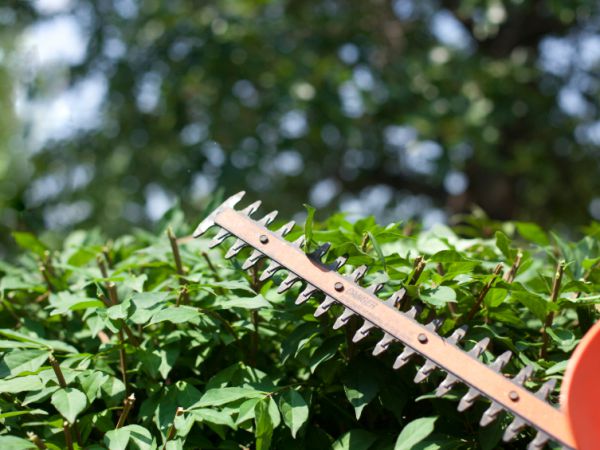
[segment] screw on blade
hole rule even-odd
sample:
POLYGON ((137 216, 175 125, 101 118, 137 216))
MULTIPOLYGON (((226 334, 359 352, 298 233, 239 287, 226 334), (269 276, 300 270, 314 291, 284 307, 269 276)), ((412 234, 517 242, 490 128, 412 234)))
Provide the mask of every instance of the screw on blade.
POLYGON ((397 357, 393 365, 393 369, 397 370, 404 366, 416 353, 413 349, 409 347, 405 347, 404 351, 397 357))
MULTIPOLYGON (((503 436, 503 440, 507 442, 513 439, 527 426, 527 422, 519 417, 515 417, 511 423, 507 428, 503 436)), ((550 393, 552 392, 556 384, 556 379, 551 379, 543 384, 540 388, 535 395, 539 398, 545 401, 550 393)))
MULTIPOLYGON (((257 249, 254 249, 250 256, 246 259, 242 265, 242 269, 247 270, 254 266, 260 259, 264 257, 264 254, 257 249)), ((295 221, 290 221, 277 230, 275 234, 285 237, 293 228, 295 224, 295 221)))
POLYGON ((385 333, 383 337, 376 345, 372 353, 375 357, 376 356, 382 353, 388 349, 391 343, 393 343, 396 339, 391 335, 387 333, 385 333))
MULTIPOLYGON (((248 244, 242 240, 237 238, 233 245, 228 251, 225 256, 226 259, 229 259, 237 254, 244 248, 248 246, 248 244)), ((266 227, 274 221, 279 211, 275 210, 266 215, 257 222, 266 227)), ((217 240, 216 236, 213 242, 217 240)))
MULTIPOLYGON (((296 306, 302 304, 319 291, 316 287, 308 283, 304 290, 300 293, 295 302, 296 306)), ((330 270, 335 271, 339 270, 343 265, 347 262, 348 258, 347 256, 340 256, 332 263, 327 266, 330 270)))
POLYGON ((317 308, 314 313, 314 317, 318 317, 322 315, 328 311, 332 305, 336 303, 336 300, 329 296, 326 296, 325 298, 317 308))
POLYGON ((226 208, 232 208, 242 199, 245 194, 245 191, 241 191, 236 194, 232 196, 227 199, 198 225, 193 233, 193 237, 196 238, 200 236, 213 226, 215 225, 214 219, 216 215, 226 208))
POLYGON ((364 322, 362 326, 358 329, 353 337, 352 341, 355 343, 358 342, 367 336, 368 336, 369 332, 376 326, 374 324, 366 320, 364 320, 364 322))
MULTIPOLYGON (((338 329, 347 324, 350 318, 357 314, 349 308, 345 308, 343 313, 336 320, 333 326, 333 329, 338 329)), ((377 283, 366 288, 368 292, 375 294, 383 288, 384 284, 382 283, 377 283)), ((366 271, 366 266, 361 266, 351 275, 351 278, 355 277, 355 275, 360 275, 361 278, 366 271), (360 268, 365 267, 364 271, 360 268)))
MULTIPOLYGON (((504 409, 498 402, 493 402, 484 413, 480 421, 480 426, 484 427, 488 425, 497 419, 499 415, 504 409)), ((490 366, 493 369, 499 372, 507 364, 513 354, 509 351, 506 351, 498 357, 496 359, 490 366)))
POLYGON ((386 300, 383 303, 393 308, 397 308, 404 297, 405 297, 406 293, 406 289, 402 288, 401 289, 395 292, 386 300))
MULTIPOLYGON (((415 377, 413 381, 416 383, 419 383, 425 380, 438 366, 430 360, 426 360, 425 364, 420 368, 415 377)), ((457 329, 453 332, 451 336, 446 339, 447 342, 455 345, 465 336, 467 329, 466 325, 457 329)), ((436 395, 439 396, 443 395, 444 391, 441 395, 437 393, 446 380, 452 381, 452 378, 457 379, 450 374, 446 378, 438 388, 436 391, 436 395), (447 379, 451 376, 450 380, 447 379)), ((450 388, 454 385, 451 383, 450 388)))
MULTIPOLYGON (((282 265, 275 261, 271 261, 269 265, 261 274, 259 278, 260 281, 264 281, 273 276, 276 272, 282 268, 282 265)), ((299 248, 303 245, 304 241, 304 236, 302 235, 294 241, 291 245, 299 248)))

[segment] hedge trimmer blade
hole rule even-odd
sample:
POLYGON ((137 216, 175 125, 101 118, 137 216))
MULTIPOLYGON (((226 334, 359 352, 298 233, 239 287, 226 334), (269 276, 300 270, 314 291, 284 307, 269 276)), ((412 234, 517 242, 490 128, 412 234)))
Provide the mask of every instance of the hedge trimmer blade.
MULTIPOLYGON (((286 270, 288 275, 279 286, 278 292, 285 292, 298 282, 306 283, 295 303, 300 305, 319 292, 326 296, 315 312, 316 316, 323 314, 335 304, 340 304, 345 308, 334 324, 335 329, 345 326, 354 315, 364 321, 352 340, 357 342, 377 329, 384 333, 373 350, 374 356, 390 350, 395 342, 404 345, 404 349, 397 357, 393 367, 397 370, 418 354, 424 357, 425 362, 416 375, 414 382, 422 382, 437 368, 448 374, 436 389, 436 395, 442 396, 461 382, 470 388, 459 402, 458 410, 463 411, 472 406, 478 397, 487 397, 492 403, 482 416, 480 424, 484 427, 496 420, 504 410, 515 416, 503 435, 505 442, 515 438, 525 426, 531 426, 539 432, 529 445, 529 449, 542 449, 550 438, 569 448, 588 449, 585 438, 580 437, 575 424, 573 432, 566 416, 579 417, 581 398, 587 392, 595 392, 596 402, 583 402, 593 406, 585 410, 599 426, 598 403, 598 383, 590 381, 590 372, 574 371, 573 380, 585 379, 587 391, 578 389, 575 381, 569 386, 567 408, 562 411, 546 401, 554 386, 555 379, 545 383, 533 394, 522 385, 533 375, 533 367, 525 366, 512 380, 501 372, 511 357, 510 351, 501 355, 488 365, 478 359, 489 343, 489 338, 483 339, 467 352, 457 345, 466 334, 466 327, 457 329, 446 339, 436 333, 442 322, 437 319, 424 325, 415 320, 418 312, 415 307, 404 313, 396 307, 405 294, 404 288, 396 292, 387 300, 382 300, 375 295, 380 288, 379 284, 364 288, 357 283, 367 272, 366 266, 357 267, 350 276, 342 276, 337 271, 347 260, 342 257, 328 265, 320 261, 331 245, 325 244, 308 255, 301 249, 303 237, 292 243, 283 238, 294 228, 292 222, 273 232, 265 227, 275 219, 275 211, 257 222, 249 217, 257 208, 256 203, 241 211, 232 209, 245 194, 241 192, 228 199, 199 225, 194 233, 197 238, 215 224, 222 228, 213 240, 217 245, 231 235, 237 239, 226 256, 231 258, 245 247, 252 247, 253 251, 243 264, 243 268, 251 267, 264 257, 271 260, 259 279, 266 280, 280 270, 286 270)), ((590 360, 588 352, 600 353, 600 333, 596 333, 595 346, 574 362, 590 360)), ((594 442, 600 442, 599 429, 590 426, 583 433, 591 433, 594 442)), ((599 370, 596 357, 594 377, 599 370)), ((594 365, 583 364, 585 371, 594 365)))

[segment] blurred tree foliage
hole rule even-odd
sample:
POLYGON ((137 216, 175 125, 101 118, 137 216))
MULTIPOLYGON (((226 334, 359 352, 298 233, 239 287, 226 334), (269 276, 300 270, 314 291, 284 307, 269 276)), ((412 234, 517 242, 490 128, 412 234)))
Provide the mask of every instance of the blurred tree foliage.
MULTIPOLYGON (((288 211, 308 199, 319 207, 362 207, 364 213, 388 209, 397 218, 436 208, 448 214, 467 211, 476 203, 495 219, 519 218, 549 223, 581 224, 587 221, 599 186, 598 69, 600 65, 599 15, 596 1, 362 1, 225 1, 219 2, 102 0, 70 2, 55 12, 41 1, 33 3, 15 2, 2 6, 0 18, 15 33, 60 18, 76 21, 86 50, 79 61, 33 69, 27 56, 15 51, 14 88, 4 89, 3 102, 17 88, 24 104, 69 91, 78 99, 78 87, 88 81, 102 96, 96 123, 77 127, 34 145, 36 122, 22 113, 25 130, 21 137, 28 152, 12 152, 4 137, 2 168, 15 164, 17 153, 27 155, 30 167, 2 182, 2 225, 11 228, 57 228, 100 223, 114 233, 157 217, 176 197, 185 209, 196 207, 216 188, 249 190, 272 206, 288 211)), ((1 134, 12 124, 3 114, 1 134)))

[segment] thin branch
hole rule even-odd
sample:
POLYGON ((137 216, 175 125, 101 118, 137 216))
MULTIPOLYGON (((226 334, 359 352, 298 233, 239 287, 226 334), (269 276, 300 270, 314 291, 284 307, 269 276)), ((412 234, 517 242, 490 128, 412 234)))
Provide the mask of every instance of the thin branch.
POLYGON ((47 449, 47 447, 39 436, 33 432, 27 432, 28 439, 39 449, 42 450, 47 449))
POLYGON ((56 376, 58 383, 61 388, 66 388, 67 386, 65 379, 59 364, 53 354, 50 354, 48 359, 50 364, 52 367, 56 376))
POLYGON ((213 273, 215 278, 217 281, 221 281, 219 274, 208 255, 207 252, 203 251, 202 254, 203 257, 207 263, 208 266, 213 273))
POLYGON ((426 265, 426 263, 425 259, 422 255, 418 255, 415 259, 413 266, 413 274, 409 284, 412 285, 416 284, 422 273, 426 265))
POLYGON ((63 432, 64 432, 66 448, 69 450, 73 450, 73 442, 72 438, 71 429, 68 421, 64 420, 66 421, 63 421, 63 432))
POLYGON ((523 255, 521 251, 518 251, 515 260, 512 265, 509 271, 506 272, 503 277, 503 280, 507 282, 508 283, 512 283, 517 273, 521 263, 523 255))
POLYGON ((167 443, 175 437, 177 430, 175 425, 175 421, 176 417, 182 415, 184 412, 184 408, 180 407, 178 407, 176 411, 175 416, 166 436, 165 445, 164 443, 163 450, 166 450, 167 444, 167 443))
POLYGON ((39 268, 41 274, 46 284, 47 288, 49 292, 55 292, 55 288, 51 280, 47 269, 44 265, 40 265, 39 268))
POLYGON ((502 264, 500 263, 495 267, 493 272, 493 276, 483 288, 480 292, 478 296, 476 301, 467 315, 465 321, 468 322, 473 319, 476 313, 478 312, 485 297, 493 285, 497 278, 502 272, 502 264))
POLYGON ((185 272, 182 262, 176 237, 173 233, 171 227, 168 227, 167 233, 170 243, 175 263, 176 268, 178 273, 183 276, 185 272))
MULTIPOLYGON (((558 297, 560 290, 562 279, 564 272, 566 262, 562 259, 558 264, 556 270, 553 281, 552 288, 550 296, 550 302, 555 303, 558 297)), ((547 314, 545 322, 542 329, 542 346, 540 350, 540 358, 546 358, 547 354, 547 349, 549 341, 549 336, 546 330, 551 327, 553 323, 554 317, 554 311, 551 311, 547 314)))
POLYGON ((115 428, 117 429, 122 427, 126 421, 127 417, 135 402, 135 396, 133 393, 128 397, 124 400, 124 402, 123 409, 119 417, 117 424, 115 428))
POLYGON ((125 386, 126 392, 129 390, 127 375, 126 352, 125 353, 123 333, 122 329, 119 329, 118 333, 119 345, 119 362, 120 368, 122 375, 123 382, 125 386))
POLYGON ((183 286, 179 291, 179 293, 177 297, 175 306, 178 307, 183 303, 183 304, 187 303, 186 300, 188 297, 188 290, 187 286, 183 286))
POLYGON ((360 248, 362 252, 366 252, 370 237, 368 233, 364 233, 363 236, 360 246, 360 248))

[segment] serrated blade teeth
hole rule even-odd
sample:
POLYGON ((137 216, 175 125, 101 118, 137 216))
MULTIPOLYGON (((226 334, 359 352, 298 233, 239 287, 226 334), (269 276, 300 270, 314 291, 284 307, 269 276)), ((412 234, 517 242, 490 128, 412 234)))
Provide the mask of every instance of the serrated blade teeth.
POLYGON ((290 233, 295 225, 295 221, 292 220, 284 225, 278 229, 275 233, 283 237, 290 233))
POLYGON ((539 430, 535 437, 529 444, 527 448, 529 450, 539 450, 543 449, 545 445, 550 439, 550 437, 545 433, 539 430))
POLYGON ((305 288, 299 295, 295 301, 295 304, 298 305, 305 303, 309 298, 315 294, 318 290, 316 287, 310 284, 307 284, 305 288))
POLYGON ((471 387, 465 395, 461 399, 458 406, 457 410, 461 413, 473 405, 475 401, 480 395, 479 391, 471 387))
POLYGON ((244 214, 249 217, 255 212, 256 212, 262 203, 263 202, 259 200, 255 202, 247 206, 247 207, 240 211, 240 213, 244 214))
POLYGON ((510 351, 506 351, 499 356, 490 364, 490 368, 498 372, 502 370, 504 367, 509 361, 512 356, 512 352, 510 351))
POLYGON ((504 409, 501 405, 496 402, 492 402, 490 406, 483 414, 480 421, 480 426, 484 427, 495 421, 503 410, 504 409))
POLYGON ((437 388, 435 394, 436 396, 440 397, 444 395, 450 391, 454 386, 461 381, 455 376, 449 373, 444 380, 440 384, 437 388))
POLYGON ((480 356, 486 349, 489 344, 490 340, 487 336, 481 340, 477 342, 473 348, 468 352, 469 355, 476 358, 480 356))
POLYGON ((502 440, 506 442, 513 440, 527 425, 525 421, 519 417, 515 417, 511 423, 507 428, 504 433, 502 440))
POLYGON ((291 271, 286 278, 280 285, 277 290, 278 295, 279 294, 283 293, 291 288, 296 282, 300 280, 300 277, 293 273, 291 271))
POLYGON ((416 383, 420 383, 424 381, 437 367, 437 365, 430 360, 426 360, 425 364, 419 369, 413 381, 416 383))
POLYGON ((224 229, 221 229, 215 236, 209 244, 209 248, 213 248, 225 241, 231 234, 230 232, 224 229))
POLYGON ((546 381, 538 390, 535 394, 537 397, 543 400, 546 400, 554 389, 556 384, 556 379, 551 379, 547 381, 546 381))
POLYGON ((518 374, 514 377, 513 382, 517 384, 521 385, 528 379, 532 376, 534 370, 532 365, 527 365, 520 370, 518 374))
POLYGON ((432 321, 425 325, 425 329, 426 328, 432 331, 437 331, 443 324, 444 320, 440 318, 436 318, 432 320, 432 321))
POLYGON ((242 270, 247 270, 254 266, 260 259, 264 257, 264 254, 258 250, 255 249, 251 254, 244 262, 242 265, 242 270))
POLYGON ((326 296, 324 300, 317 308, 314 313, 314 317, 318 317, 322 315, 328 311, 332 305, 336 303, 336 300, 331 297, 327 296, 326 296))
POLYGON ((369 268, 365 265, 360 265, 362 266, 357 267, 348 278, 352 281, 356 282, 363 278, 369 268))
POLYGON ((405 347, 404 351, 397 357, 393 365, 393 369, 397 370, 409 362, 409 361, 416 353, 414 350, 409 347, 405 347))
POLYGON ((305 237, 306 236, 302 235, 297 238, 297 239, 293 241, 291 245, 297 248, 301 248, 304 245, 305 241, 305 237))
POLYGON ((406 294, 406 290, 402 287, 401 289, 395 292, 386 300, 383 303, 393 308, 397 308, 401 301, 402 301, 406 294))
POLYGON ((322 258, 329 250, 331 246, 331 243, 327 242, 326 242, 315 249, 314 251, 307 254, 307 257, 312 260, 320 263, 322 258))
POLYGON ((282 268, 281 264, 278 263, 274 261, 271 261, 269 265, 261 274, 259 278, 260 281, 264 281, 273 276, 276 272, 282 268))
POLYGON ((328 267, 333 271, 337 271, 338 270, 345 265, 348 259, 347 255, 337 257, 328 267))
POLYGON ((355 312, 348 308, 345 308, 342 314, 336 320, 333 326, 333 329, 336 330, 347 324, 350 318, 356 314, 355 312))
POLYGON ((274 210, 269 213, 263 217, 259 220, 258 219, 258 223, 266 227, 267 226, 269 225, 274 221, 278 214, 278 210, 274 210))
POLYGON ((365 320, 362 326, 358 329, 353 337, 352 341, 355 343, 358 342, 367 336, 368 336, 369 332, 376 326, 374 324, 366 320, 365 320))
POLYGON ((458 343, 463 339, 466 334, 468 328, 465 324, 463 326, 454 330, 450 337, 447 338, 447 341, 455 345, 458 343))
POLYGON ((393 343, 396 339, 391 335, 387 333, 385 333, 382 339, 378 342, 373 350, 372 355, 376 356, 382 353, 388 349, 391 343, 393 343))
POLYGON ((245 191, 240 191, 227 199, 217 208, 202 221, 196 228, 192 234, 193 237, 196 238, 200 236, 213 226, 215 225, 214 219, 217 214, 223 210, 223 208, 232 208, 242 199, 245 194, 245 191))
POLYGON ((367 291, 374 294, 378 293, 384 286, 384 283, 376 283, 367 287, 367 291))
POLYGON ((245 242, 238 238, 236 240, 233 245, 228 251, 225 256, 226 259, 229 259, 238 254, 241 250, 247 246, 245 242))
POLYGON ((412 319, 413 319, 421 312, 421 308, 418 306, 414 305, 410 307, 410 309, 405 312, 404 311, 404 315, 412 319))

